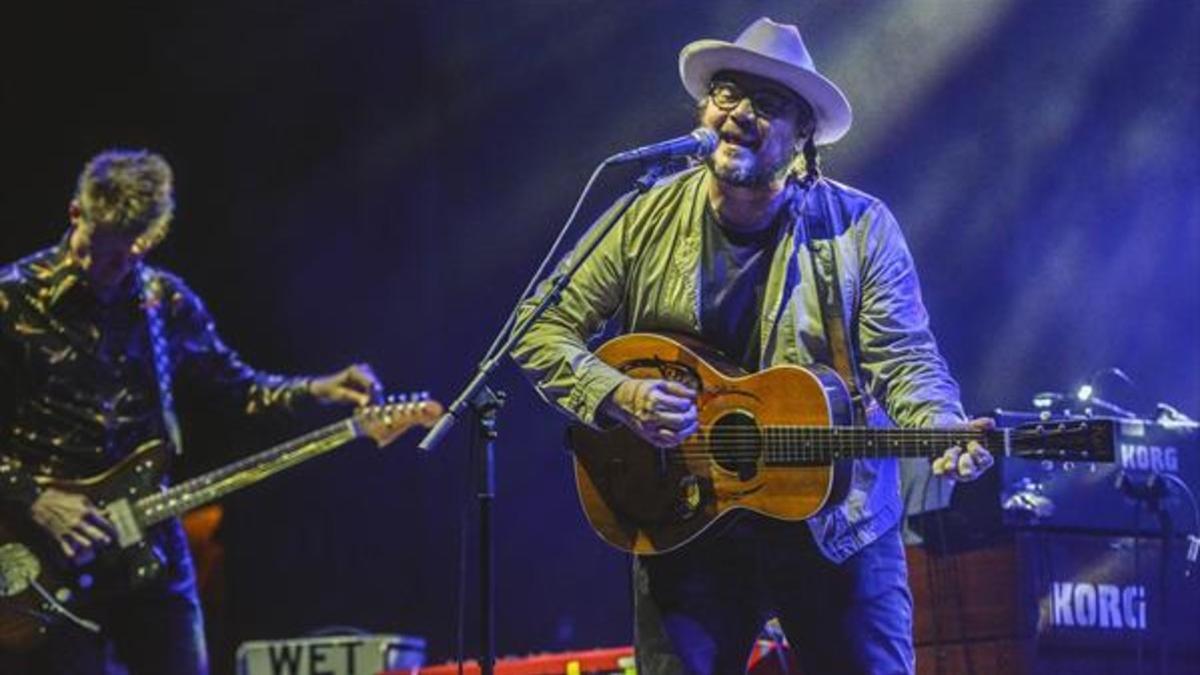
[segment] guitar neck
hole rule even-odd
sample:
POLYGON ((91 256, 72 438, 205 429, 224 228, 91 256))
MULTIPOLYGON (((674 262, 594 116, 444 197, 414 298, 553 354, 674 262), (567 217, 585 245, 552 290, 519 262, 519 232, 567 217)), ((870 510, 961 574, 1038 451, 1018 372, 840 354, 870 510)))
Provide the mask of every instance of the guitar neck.
MULTIPOLYGON (((799 465, 829 462, 842 459, 903 458, 931 458, 942 454, 947 448, 955 445, 965 448, 967 443, 975 440, 995 454, 1009 455, 1010 441, 1007 430, 986 431, 967 429, 862 428, 845 426, 823 427, 788 426, 768 426, 755 433, 754 443, 760 444, 766 464, 779 465, 799 465)), ((739 432, 733 432, 733 440, 718 433, 716 443, 720 445, 735 443, 739 432)))
POLYGON ((353 418, 348 418, 271 448, 231 464, 196 477, 156 494, 138 500, 135 509, 139 522, 146 527, 207 504, 233 492, 257 483, 286 469, 328 452, 353 440, 362 435, 353 418))

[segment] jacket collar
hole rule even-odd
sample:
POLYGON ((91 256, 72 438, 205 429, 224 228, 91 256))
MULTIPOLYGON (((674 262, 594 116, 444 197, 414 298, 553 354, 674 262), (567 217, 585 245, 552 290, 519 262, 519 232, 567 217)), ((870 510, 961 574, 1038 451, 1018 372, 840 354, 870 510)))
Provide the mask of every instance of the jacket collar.
MULTIPOLYGON (((71 253, 67 237, 65 235, 57 245, 49 250, 49 255, 31 266, 30 273, 38 289, 37 293, 38 299, 45 307, 52 308, 75 299, 93 299, 88 279, 77 259, 71 253)), ((135 295, 137 286, 136 273, 131 273, 122 283, 120 297, 131 297, 135 295)))

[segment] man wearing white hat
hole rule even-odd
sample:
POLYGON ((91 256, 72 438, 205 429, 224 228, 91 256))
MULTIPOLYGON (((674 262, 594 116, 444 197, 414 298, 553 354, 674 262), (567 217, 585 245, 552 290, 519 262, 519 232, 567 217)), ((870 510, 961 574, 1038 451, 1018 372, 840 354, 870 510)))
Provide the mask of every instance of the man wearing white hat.
MULTIPOLYGON (((586 425, 623 424, 655 446, 672 448, 697 430, 696 393, 678 381, 631 379, 593 356, 585 341, 620 309, 625 331, 686 333, 698 337, 752 372, 781 363, 836 365, 850 383, 861 382, 864 416, 909 427, 992 426, 989 419, 966 421, 957 388, 930 332, 911 255, 895 219, 881 201, 819 175, 816 146, 838 141, 851 128, 851 108, 842 92, 816 70, 796 28, 761 17, 731 43, 704 39, 685 46, 679 58, 684 87, 698 102, 700 124, 717 133, 720 143, 704 163, 662 181, 636 202, 599 244, 554 305, 512 353, 546 399, 586 425), (821 301, 818 289, 840 289, 821 301)), ((896 460, 853 460, 846 499, 805 522, 781 522, 750 514, 671 553, 637 559, 634 585, 639 673, 740 673, 765 619, 777 616, 806 673, 912 673, 911 599, 898 527, 902 511, 896 460)), ((973 480, 993 462, 987 451, 973 443, 967 449, 951 448, 933 462, 933 473, 955 480, 973 480)))

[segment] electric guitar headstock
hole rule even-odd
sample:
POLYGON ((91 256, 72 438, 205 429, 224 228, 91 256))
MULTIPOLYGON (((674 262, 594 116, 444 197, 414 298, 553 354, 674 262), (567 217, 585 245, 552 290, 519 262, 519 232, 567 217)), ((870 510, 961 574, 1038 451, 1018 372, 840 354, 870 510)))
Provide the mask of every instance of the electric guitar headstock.
POLYGON ((414 394, 389 396, 384 403, 360 408, 354 412, 354 421, 362 435, 370 438, 380 447, 386 446, 414 426, 429 427, 443 415, 443 404, 430 398, 428 392, 419 392, 414 394))

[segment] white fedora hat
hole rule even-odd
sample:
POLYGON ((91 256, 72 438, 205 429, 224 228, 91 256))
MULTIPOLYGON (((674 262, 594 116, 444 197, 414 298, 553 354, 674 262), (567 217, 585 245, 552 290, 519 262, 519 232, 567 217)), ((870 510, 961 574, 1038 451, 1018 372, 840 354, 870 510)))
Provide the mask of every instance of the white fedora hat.
POLYGON ((849 130, 852 122, 852 111, 849 102, 837 86, 818 73, 796 27, 761 17, 745 29, 733 43, 717 40, 699 40, 686 45, 680 53, 680 74, 686 89, 697 101, 706 96, 712 76, 720 71, 736 71, 757 75, 779 83, 803 97, 813 108, 816 118, 814 142, 823 145, 835 142, 849 130))

